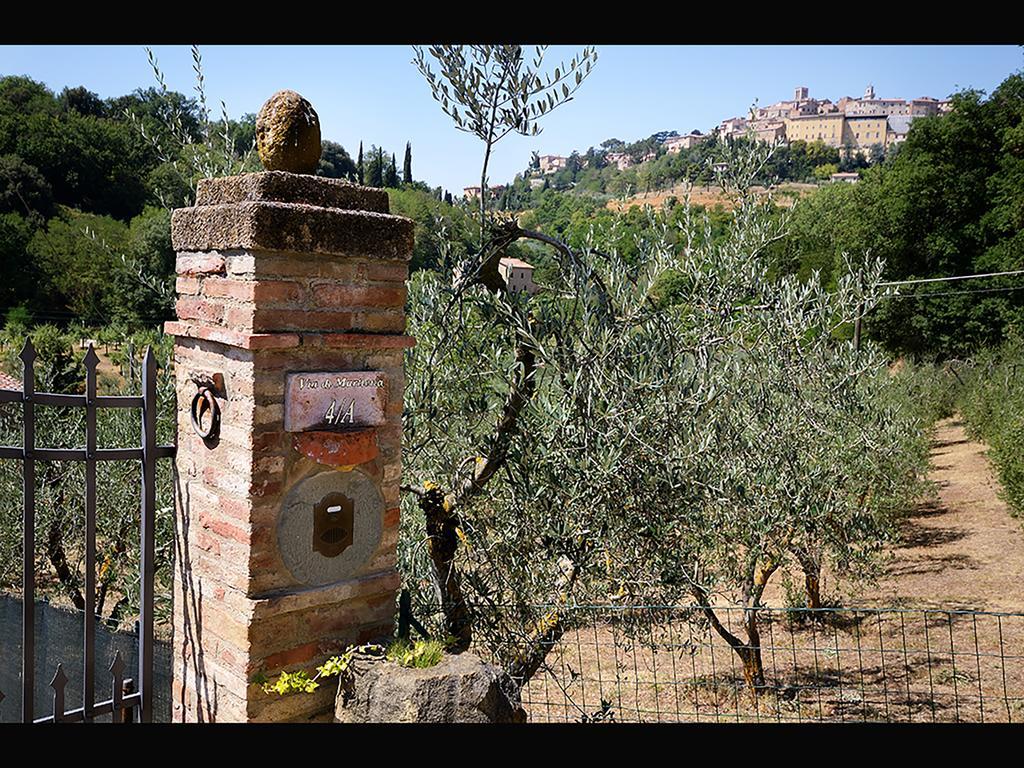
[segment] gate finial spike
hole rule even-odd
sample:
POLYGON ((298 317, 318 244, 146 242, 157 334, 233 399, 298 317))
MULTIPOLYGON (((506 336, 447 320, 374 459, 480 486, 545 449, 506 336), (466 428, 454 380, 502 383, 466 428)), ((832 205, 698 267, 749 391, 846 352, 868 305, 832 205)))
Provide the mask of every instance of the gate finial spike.
POLYGON ((68 680, 63 670, 61 663, 58 663, 56 672, 50 685, 54 692, 53 697, 53 718, 54 722, 59 722, 64 718, 65 712, 65 686, 68 680))
POLYGON ((123 720, 124 713, 122 709, 124 662, 119 649, 115 654, 109 668, 111 676, 111 687, 112 717, 115 722, 120 716, 123 720))
POLYGON ((62 690, 64 687, 68 679, 65 674, 62 667, 62 663, 58 663, 56 672, 49 686, 56 690, 62 690))
POLYGON ((90 370, 95 369, 98 364, 99 360, 98 354, 95 351, 93 344, 90 343, 83 361, 87 369, 90 370))
POLYGON ((30 337, 26 337, 22 350, 19 356, 26 365, 30 364, 36 359, 36 351, 30 337))

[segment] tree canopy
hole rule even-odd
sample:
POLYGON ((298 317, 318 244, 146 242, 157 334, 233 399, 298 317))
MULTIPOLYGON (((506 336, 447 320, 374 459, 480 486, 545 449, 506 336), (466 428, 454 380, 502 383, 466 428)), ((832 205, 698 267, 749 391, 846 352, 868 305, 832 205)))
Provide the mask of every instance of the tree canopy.
MULTIPOLYGON (((0 77, 0 251, 7 276, 0 290, 0 313, 15 311, 39 322, 106 324, 117 320, 131 327, 151 326, 171 317, 174 262, 169 235, 169 209, 192 204, 197 179, 205 175, 258 169, 254 151, 255 114, 245 114, 239 120, 211 118, 198 101, 162 87, 141 88, 122 96, 103 99, 82 86, 66 88, 58 95, 41 83, 24 76, 0 77)), ((324 140, 319 174, 355 180, 357 167, 341 144, 324 140)))

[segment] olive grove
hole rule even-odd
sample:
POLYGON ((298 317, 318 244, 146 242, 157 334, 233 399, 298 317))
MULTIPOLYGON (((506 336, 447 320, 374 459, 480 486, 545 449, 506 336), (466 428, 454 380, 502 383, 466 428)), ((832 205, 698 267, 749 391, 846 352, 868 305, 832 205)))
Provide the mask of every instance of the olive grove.
MULTIPOLYGON (((456 650, 481 646, 499 660, 519 686, 528 682, 575 619, 572 606, 611 603, 692 606, 693 621, 721 635, 740 657, 747 683, 755 692, 764 685, 757 611, 771 577, 791 562, 805 571, 810 604, 819 603, 818 584, 823 567, 838 575, 868 577, 902 509, 918 494, 925 457, 922 425, 873 345, 858 350, 844 336, 859 305, 871 309, 879 299, 880 262, 844 272, 831 292, 815 281, 770 277, 767 249, 786 236, 786 218, 749 190, 772 157, 771 146, 718 149, 719 182, 735 191, 735 204, 726 236, 713 238, 707 216, 686 215, 675 238, 654 223, 629 262, 594 235, 578 250, 480 207, 481 249, 467 263, 449 262, 450 275, 419 271, 410 283, 410 331, 419 344, 407 356, 402 565, 419 617, 433 618, 456 650), (497 260, 508 245, 526 239, 551 247, 560 268, 537 296, 509 292, 493 278, 497 260), (676 287, 673 304, 659 303, 654 287, 671 273, 676 287), (742 612, 740 635, 722 619, 727 610, 742 612)), ((473 101, 490 92, 478 85, 525 66, 517 45, 471 54, 505 61, 503 66, 470 65, 464 53, 434 46, 450 88, 428 76, 435 98, 473 101)), ((521 116, 510 121, 527 134, 533 126, 521 116)), ((519 82, 544 82, 530 70, 519 82)))

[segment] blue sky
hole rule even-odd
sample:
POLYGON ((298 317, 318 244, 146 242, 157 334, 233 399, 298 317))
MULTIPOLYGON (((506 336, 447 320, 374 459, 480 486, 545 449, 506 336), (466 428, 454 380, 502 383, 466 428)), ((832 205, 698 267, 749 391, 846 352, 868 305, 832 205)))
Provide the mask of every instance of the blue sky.
MULTIPOLYGON (((612 137, 633 141, 661 130, 707 130, 726 117, 744 114, 755 98, 763 105, 791 96, 794 86, 807 85, 812 96, 834 99, 861 95, 869 82, 880 97, 945 97, 964 86, 991 92, 1007 75, 1024 67, 1024 48, 1011 46, 600 46, 598 64, 573 101, 547 116, 539 137, 509 136, 498 145, 491 164, 491 183, 506 182, 527 165, 531 151, 556 154, 586 149, 612 137)), ((216 106, 223 98, 232 117, 255 111, 277 89, 290 88, 305 95, 319 112, 323 137, 342 143, 354 157, 360 141, 380 144, 402 157, 406 140, 413 143, 414 176, 456 192, 479 181, 482 147, 478 140, 457 130, 431 98, 429 89, 411 62, 410 46, 210 46, 201 47, 208 99, 216 106)), ((0 74, 28 74, 58 92, 65 86, 83 85, 105 98, 156 84, 142 46, 0 46, 0 74)), ((169 87, 191 95, 194 82, 190 49, 184 45, 153 46, 169 87)), ((577 47, 553 46, 546 56, 547 68, 570 59, 577 47)))

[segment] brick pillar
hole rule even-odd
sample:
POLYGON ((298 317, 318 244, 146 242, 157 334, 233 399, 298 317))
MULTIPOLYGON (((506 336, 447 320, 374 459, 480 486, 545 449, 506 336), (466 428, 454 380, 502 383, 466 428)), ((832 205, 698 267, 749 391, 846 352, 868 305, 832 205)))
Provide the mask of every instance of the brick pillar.
POLYGON ((333 708, 334 685, 324 685, 315 694, 267 695, 254 680, 315 666, 347 645, 391 634, 399 577, 396 571, 404 349, 414 342, 404 334, 406 282, 413 241, 413 222, 389 214, 387 193, 330 179, 278 171, 200 181, 196 207, 174 211, 171 237, 177 254, 177 321, 167 323, 166 332, 174 335, 178 410, 174 600, 173 719, 177 721, 286 721, 313 718, 333 708), (193 429, 189 407, 200 386, 210 387, 220 411, 219 434, 203 439, 193 429))

